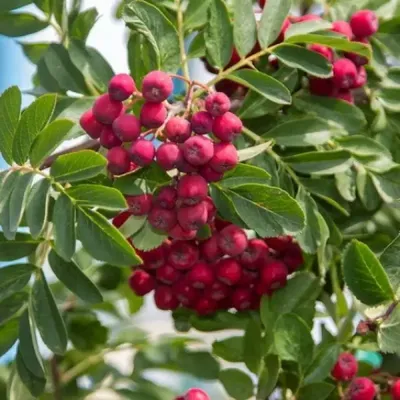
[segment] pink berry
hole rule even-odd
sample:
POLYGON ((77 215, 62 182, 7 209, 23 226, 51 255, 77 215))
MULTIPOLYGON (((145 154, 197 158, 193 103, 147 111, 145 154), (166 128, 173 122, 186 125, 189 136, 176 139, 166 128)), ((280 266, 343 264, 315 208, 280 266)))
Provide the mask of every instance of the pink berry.
POLYGON ((108 94, 104 94, 97 99, 94 104, 93 109, 93 113, 96 119, 100 122, 107 125, 111 125, 115 119, 119 117, 119 116, 123 110, 123 106, 122 102, 113 100, 108 94))
POLYGON ((207 96, 205 103, 206 110, 213 116, 216 117, 221 116, 230 110, 231 106, 231 102, 228 96, 221 92, 217 92, 211 94, 207 96))
POLYGON ((309 46, 309 50, 318 53, 324 57, 330 62, 332 62, 334 58, 334 53, 332 49, 332 48, 325 46, 317 44, 313 44, 309 46))
POLYGON ((354 88, 360 88, 366 85, 367 81, 367 73, 365 67, 361 66, 358 69, 358 73, 356 81, 353 87, 354 88))
POLYGON ((341 100, 345 101, 350 104, 354 104, 354 97, 351 91, 349 90, 342 90, 337 93, 336 93, 334 97, 339 100, 341 100))
POLYGON ((154 158, 155 154, 155 149, 153 144, 151 141, 143 139, 139 139, 133 143, 130 149, 130 153, 131 159, 134 163, 142 167, 151 164, 154 158))
POLYGON ((132 274, 129 279, 129 284, 131 288, 135 293, 136 295, 140 296, 144 296, 154 290, 155 286, 155 280, 150 274, 143 270, 137 268, 132 274))
POLYGON ((218 236, 218 244, 223 253, 230 256, 234 257, 239 255, 243 253, 247 248, 248 242, 246 234, 244 230, 234 225, 229 225, 220 232, 218 236))
POLYGON ((218 305, 216 301, 210 298, 204 297, 200 297, 197 301, 194 306, 195 312, 196 310, 197 314, 202 316, 214 314, 217 310, 218 309, 218 305))
POLYGON ((337 89, 333 80, 333 78, 324 79, 315 77, 310 77, 309 80, 309 87, 310 93, 319 96, 330 96, 334 95, 337 91, 337 89))
POLYGON ((202 258, 209 262, 212 262, 217 260, 223 256, 222 252, 219 247, 218 244, 218 235, 215 234, 208 239, 200 244, 200 251, 202 258))
POLYGON ((177 270, 171 266, 167 264, 165 264, 156 270, 156 280, 160 282, 167 285, 171 285, 176 282, 181 278, 181 273, 177 270))
POLYGON ((275 40, 275 44, 278 43, 282 42, 285 40, 285 36, 286 32, 289 28, 291 25, 291 23, 289 19, 287 18, 286 17, 283 23, 278 37, 276 41, 275 40))
POLYGON ((341 353, 336 363, 333 368, 331 373, 334 378, 339 381, 350 381, 356 376, 358 369, 358 363, 355 357, 351 353, 345 352, 347 353, 341 353))
POLYGON ((242 133, 243 126, 242 121, 234 113, 228 112, 223 115, 215 118, 213 125, 213 129, 212 130, 215 136, 222 141, 226 142, 230 142, 237 136, 242 133))
POLYGON ((178 167, 183 159, 182 153, 178 146, 174 143, 164 143, 156 150, 156 156, 157 162, 164 170, 168 171, 178 167))
POLYGON ((315 14, 307 14, 297 18, 295 22, 301 22, 312 21, 316 21, 321 20, 321 17, 315 14))
POLYGON ((129 211, 134 215, 136 216, 140 216, 147 215, 150 211, 152 206, 153 196, 150 194, 141 194, 143 195, 131 196, 126 196, 126 199, 129 207, 129 211))
MULTIPOLYGON (((259 272, 256 270, 251 270, 243 267, 242 272, 242 276, 239 285, 248 288, 254 288, 255 286, 259 281, 259 272)), ((243 266, 242 262, 241 265, 243 266)))
MULTIPOLYGON (((223 179, 224 173, 215 171, 208 163, 200 168, 198 172, 206 181, 210 183, 213 182, 217 182, 223 179)), ((214 146, 214 150, 215 152, 215 148, 214 146)))
POLYGON ((297 243, 290 243, 286 248, 283 253, 283 261, 288 268, 289 272, 291 273, 297 270, 304 262, 302 251, 300 247, 297 243))
POLYGON ((156 103, 160 103, 167 99, 171 95, 173 91, 173 82, 171 78, 167 73, 160 71, 152 71, 145 76, 143 80, 142 87, 142 92, 143 96, 147 101, 156 103))
POLYGON ((164 244, 159 247, 149 251, 143 251, 136 249, 136 252, 143 261, 143 268, 147 270, 155 270, 160 267, 164 264, 168 255, 168 244, 164 244))
POLYGON ((121 146, 122 142, 121 141, 115 134, 111 126, 104 126, 104 127, 101 133, 100 139, 100 143, 104 148, 109 149, 114 148, 112 147, 117 147, 121 146))
POLYGON ((82 128, 90 137, 94 139, 98 139, 99 138, 104 127, 104 125, 98 121, 95 117, 93 113, 93 109, 87 111, 81 116, 80 120, 80 124, 82 128))
POLYGON ((158 286, 155 290, 154 297, 155 303, 158 308, 162 310, 174 310, 179 307, 179 302, 175 295, 173 290, 171 287, 162 285, 158 286))
POLYGON ((243 311, 248 310, 250 309, 252 305, 253 299, 252 291, 250 289, 246 288, 237 288, 233 291, 232 296, 232 304, 234 308, 238 311, 243 311))
POLYGON ((360 10, 353 14, 350 20, 350 24, 353 32, 356 37, 363 38, 368 37, 374 34, 378 31, 378 26, 379 24, 377 16, 372 10, 360 10))
POLYGON ((120 175, 129 172, 130 168, 130 157, 129 153, 125 148, 121 147, 113 147, 107 152, 108 170, 114 175, 120 175))
POLYGON ((177 192, 175 188, 171 186, 165 186, 160 189, 158 193, 154 199, 154 204, 159 207, 166 209, 174 209, 176 206, 177 196, 177 192))
POLYGON ((178 209, 177 214, 178 223, 184 230, 188 231, 197 230, 206 224, 208 215, 207 211, 207 207, 204 201, 197 204, 190 206, 185 206, 178 209))
POLYGON ((281 236, 268 238, 264 239, 264 240, 268 246, 276 252, 279 253, 286 251, 290 246, 293 241, 293 237, 286 235, 288 236, 281 236))
POLYGON ((285 264, 279 261, 272 261, 263 266, 261 273, 261 279, 265 294, 271 294, 278 289, 286 286, 287 280, 288 272, 287 268, 285 264))
POLYGON ((260 265, 260 261, 265 260, 268 255, 269 248, 267 244, 263 240, 259 239, 252 239, 248 241, 248 245, 244 252, 240 256, 239 260, 242 265, 246 268, 253 269, 257 269, 260 265))
POLYGON ((191 125, 189 121, 181 117, 172 117, 167 123, 165 127, 165 132, 166 136, 170 141, 178 143, 182 143, 186 141, 191 135, 191 125))
POLYGON ((141 110, 140 115, 141 124, 147 128, 152 129, 161 127, 165 121, 167 117, 167 111, 165 107, 162 103, 152 103, 148 102, 143 105, 141 110))
POLYGON ((182 228, 179 224, 177 224, 169 231, 168 232, 168 236, 173 239, 175 240, 188 241, 195 239, 197 235, 197 230, 193 230, 187 231, 182 228))
POLYGON ((206 289, 205 294, 207 297, 211 298, 216 301, 221 301, 225 299, 229 299, 231 292, 232 289, 228 285, 224 283, 219 280, 216 280, 211 286, 206 289))
POLYGON ((141 131, 141 127, 140 120, 135 116, 131 114, 123 114, 114 121, 112 126, 115 133, 123 142, 131 142, 137 139, 140 135, 141 131))
POLYGON ((156 207, 154 207, 150 212, 148 218, 149 223, 156 229, 166 232, 170 230, 175 226, 177 222, 176 214, 173 210, 168 210, 156 207))
POLYGON ((239 162, 238 152, 233 144, 229 143, 216 143, 214 146, 214 154, 212 158, 209 163, 209 165, 212 169, 218 173, 223 173, 231 170, 236 167, 239 162))
POLYGON ((226 258, 228 259, 223 259, 218 262, 215 267, 216 269, 216 275, 219 280, 229 286, 233 286, 237 284, 240 280, 242 275, 242 268, 240 264, 235 260, 231 258, 226 258))
POLYGON ((194 136, 186 140, 182 147, 182 151, 186 161, 190 164, 196 166, 201 166, 207 164, 212 158, 214 154, 214 147, 213 142, 209 139, 205 137, 201 136, 194 136))
POLYGON ((173 287, 173 290, 177 298, 182 305, 186 307, 192 307, 200 297, 201 293, 200 291, 192 287, 187 280, 186 278, 175 283, 173 287))
POLYGON ((354 63, 346 58, 343 58, 336 61, 333 65, 333 80, 337 88, 342 89, 348 89, 352 87, 356 81, 358 73, 357 74, 357 69, 354 63))
POLYGON ((205 111, 201 111, 194 113, 191 119, 191 129, 197 134, 204 135, 212 132, 212 128, 213 126, 214 120, 211 114, 205 111))
POLYGON ((213 269, 207 264, 203 262, 197 262, 191 269, 188 273, 187 277, 188 281, 194 288, 199 289, 203 289, 212 285, 215 280, 213 269))
POLYGON ((348 38, 350 40, 352 40, 353 36, 353 32, 351 27, 350 24, 345 21, 337 20, 332 23, 332 31, 342 34, 348 38))
POLYGON ((112 219, 112 223, 116 228, 120 228, 132 215, 129 211, 124 211, 112 219))
POLYGON ((206 198, 208 194, 208 186, 206 181, 201 176, 197 175, 186 175, 180 179, 177 186, 177 191, 178 197, 182 200, 184 204, 188 205, 192 205, 196 204, 200 202, 206 198))
POLYGON ((131 76, 127 74, 118 74, 111 79, 109 83, 108 91, 111 98, 117 101, 123 101, 129 98, 136 90, 135 82, 131 76))
POLYGON ((207 223, 212 223, 215 219, 217 214, 217 210, 215 205, 211 197, 209 196, 207 196, 203 202, 206 206, 207 210, 207 223))
POLYGON ((178 166, 178 170, 181 172, 188 174, 198 173, 198 168, 194 166, 189 163, 182 157, 182 159, 179 164, 178 166))
POLYGON ((199 257, 199 251, 196 245, 189 242, 181 241, 174 241, 171 246, 169 255, 168 260, 171 265, 176 268, 180 270, 185 270, 189 269, 198 261, 199 257))
MULTIPOLYGON (((351 60, 357 67, 366 65, 369 61, 368 58, 358 54, 354 53, 347 53, 349 52, 345 53, 345 57, 351 60)), ((358 38, 353 41, 358 42, 364 44, 369 45, 369 40, 365 38, 358 38)))
POLYGON ((391 390, 392 400, 400 400, 400 379, 397 379, 393 384, 391 388, 391 390))
POLYGON ((363 377, 358 377, 353 380, 350 385, 348 389, 349 400, 373 400, 376 395, 376 389, 374 383, 370 379, 363 377))

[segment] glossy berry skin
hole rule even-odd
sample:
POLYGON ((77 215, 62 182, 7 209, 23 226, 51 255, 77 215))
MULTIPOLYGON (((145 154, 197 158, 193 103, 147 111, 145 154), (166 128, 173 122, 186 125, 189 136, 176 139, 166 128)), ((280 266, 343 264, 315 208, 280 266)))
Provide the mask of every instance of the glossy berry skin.
POLYGON ((352 40, 353 36, 353 32, 351 27, 349 23, 345 21, 337 20, 339 21, 334 21, 332 24, 332 31, 345 35, 349 40, 352 40))
POLYGON ((181 117, 172 117, 167 123, 165 127, 165 133, 167 138, 171 141, 177 143, 182 143, 186 141, 191 135, 192 130, 190 122, 186 119, 181 117))
POLYGON ((192 244, 191 242, 179 241, 174 241, 171 246, 169 255, 168 262, 174 267, 179 270, 188 270, 198 261, 199 257, 199 251, 196 245, 192 244))
POLYGON ((111 126, 105 126, 102 131, 100 137, 100 143, 104 148, 109 149, 114 148, 112 147, 117 147, 121 146, 122 142, 121 141, 115 134, 111 126))
POLYGON ((218 236, 218 243, 219 247, 223 253, 232 257, 238 256, 244 252, 247 248, 248 242, 246 234, 244 230, 234 225, 230 225, 225 228, 221 230, 218 236))
POLYGON ((171 266, 167 264, 165 264, 156 270, 156 280, 160 282, 167 285, 171 285, 176 282, 181 278, 181 273, 177 270, 171 266))
MULTIPOLYGON (((224 173, 222 172, 218 172, 211 168, 210 164, 208 164, 201 167, 198 172, 206 181, 210 183, 213 182, 217 182, 223 179, 224 173)), ((214 149, 215 151, 215 146, 214 149)))
POLYGON ((143 96, 147 101, 156 103, 160 103, 167 99, 171 95, 173 91, 173 82, 171 77, 166 73, 162 71, 152 71, 145 76, 143 80, 142 87, 142 92, 143 96))
POLYGON ((212 268, 207 264, 203 262, 199 262, 194 265, 188 273, 187 278, 188 281, 191 286, 197 289, 203 289, 210 286, 214 283, 215 279, 214 273, 212 268))
POLYGON ((160 285, 155 289, 154 296, 155 303, 158 308, 162 310, 174 310, 179 306, 179 302, 175 295, 173 289, 169 286, 164 285, 160 285))
POLYGON ((98 139, 99 138, 104 127, 104 125, 98 121, 95 117, 93 113, 93 110, 88 110, 81 116, 80 120, 80 124, 82 128, 90 137, 94 139, 98 139))
POLYGON ((177 222, 176 214, 173 210, 168 210, 156 207, 153 207, 150 212, 148 218, 150 225, 159 230, 166 232, 170 230, 175 226, 177 222))
POLYGON ((235 260, 231 258, 226 258, 228 259, 223 259, 218 262, 215 266, 216 277, 223 283, 229 286, 232 286, 236 284, 240 281, 242 274, 242 268, 239 263, 235 260))
POLYGON ((155 280, 150 274, 143 270, 137 268, 132 274, 129 279, 129 284, 131 288, 135 293, 136 295, 140 296, 144 296, 154 290, 155 286, 155 280))
POLYGON ((337 91, 338 90, 332 78, 325 79, 314 77, 310 77, 309 80, 309 89, 311 94, 319 96, 333 96, 337 91))
POLYGON ((146 102, 142 107, 140 114, 140 120, 142 125, 149 129, 158 128, 162 126, 165 121, 167 117, 167 111, 165 107, 162 103, 156 103, 146 102))
POLYGON ((393 384, 391 388, 391 392, 392 400, 400 400, 400 381, 398 378, 393 384))
POLYGON ((174 209, 176 206, 177 196, 177 192, 175 188, 171 186, 165 186, 160 189, 158 193, 155 197, 154 200, 154 204, 159 207, 166 209, 174 209))
POLYGON ((230 295, 232 290, 231 287, 222 282, 218 280, 205 290, 205 295, 208 297, 213 299, 218 302, 222 301, 229 298, 230 295))
POLYGON ((132 215, 139 216, 147 215, 150 211, 152 206, 153 198, 154 197, 150 194, 141 194, 143 195, 131 196, 126 196, 126 199, 128 204, 129 210, 132 214, 132 215))
POLYGON ((186 307, 193 307, 200 297, 201 293, 200 291, 192 287, 187 280, 184 279, 177 282, 173 287, 174 292, 177 298, 182 305, 186 307))
POLYGON ((214 300, 210 298, 204 297, 200 297, 197 301, 194 306, 194 308, 198 315, 203 316, 214 314, 217 311, 218 307, 218 303, 214 300))
POLYGON ((234 113, 228 112, 223 115, 215 118, 212 131, 217 138, 224 142, 230 142, 237 136, 241 134, 243 128, 243 124, 241 120, 234 113))
POLYGON ((374 400, 376 393, 376 389, 374 383, 370 379, 363 377, 358 377, 353 380, 349 387, 348 392, 348 396, 349 400, 374 400))
POLYGON ((213 142, 209 139, 205 137, 201 136, 193 136, 186 140, 182 147, 183 156, 188 163, 196 167, 198 167, 207 164, 212 158, 214 154, 214 147, 213 142))
POLYGON ((208 239, 200 243, 200 251, 202 258, 209 262, 212 262, 217 260, 223 256, 223 254, 218 244, 218 236, 219 235, 215 234, 208 239))
POLYGON ((309 50, 318 53, 324 57, 330 62, 332 62, 334 58, 334 53, 332 49, 332 48, 325 46, 317 44, 313 44, 309 46, 309 50))
POLYGON ((239 158, 238 153, 234 145, 230 143, 216 143, 214 146, 213 156, 210 161, 208 165, 209 165, 211 169, 218 173, 224 173, 236 167, 239 162, 239 158))
POLYGON ((237 311, 242 311, 249 310, 251 307, 253 301, 253 297, 252 292, 250 289, 246 288, 241 288, 239 287, 234 290, 231 297, 232 305, 237 311))
POLYGON ((267 258, 269 249, 267 244, 263 240, 255 238, 248 241, 247 247, 241 255, 240 254, 239 260, 242 266, 249 269, 258 269, 260 266, 260 262, 267 258))
POLYGON ((377 32, 379 24, 378 19, 376 15, 373 11, 369 10, 360 10, 352 15, 350 22, 351 27, 353 32, 355 36, 359 38, 363 38, 371 36, 377 32))
POLYGON ((178 167, 180 165, 183 156, 181 151, 178 146, 174 143, 164 143, 156 150, 156 156, 157 162, 164 170, 168 171, 178 167))
POLYGON ((182 228, 179 224, 176 224, 172 229, 168 231, 168 236, 172 239, 176 240, 187 241, 195 239, 197 234, 197 230, 193 230, 187 231, 182 228))
POLYGON ((346 381, 344 382, 350 381, 356 376, 358 369, 358 363, 355 357, 350 353, 346 352, 340 354, 338 359, 336 363, 333 368, 331 373, 334 378, 339 381, 346 381))
POLYGON ((336 61, 333 65, 333 81, 338 89, 349 89, 353 86, 356 81, 358 73, 357 74, 357 69, 354 63, 346 58, 343 58, 336 61))
POLYGON ((96 99, 93 108, 93 113, 96 119, 100 122, 107 125, 111 125, 114 121, 120 115, 123 110, 123 105, 120 101, 116 101, 111 98, 108 94, 105 94, 96 99))
POLYGON ((198 175, 186 175, 180 179, 177 186, 177 191, 178 197, 184 204, 189 205, 193 205, 198 203, 206 198, 208 194, 208 185, 204 178, 198 175))
POLYGON ((272 261, 263 266, 261 270, 261 279, 262 283, 263 293, 267 294, 271 294, 278 289, 285 287, 287 282, 288 270, 284 263, 277 261, 272 261))
POLYGON ((204 201, 199 203, 191 206, 180 207, 177 212, 177 219, 179 224, 184 230, 188 231, 197 230, 206 224, 208 216, 207 207, 204 201))
POLYGON ((151 164, 154 158, 155 154, 155 149, 153 144, 151 141, 143 139, 139 139, 133 143, 130 149, 130 153, 131 159, 135 164, 143 167, 151 164))
POLYGON ((107 159, 108 163, 107 167, 110 172, 114 175, 120 175, 126 173, 130 171, 130 156, 128 151, 122 147, 112 147, 107 153, 107 159))
POLYGON ((213 116, 209 113, 205 111, 201 111, 194 113, 191 119, 191 128, 196 134, 200 134, 201 135, 211 133, 214 121, 213 116))
POLYGON ((129 98, 136 91, 136 87, 135 83, 133 79, 130 75, 126 74, 118 74, 111 79, 109 83, 108 90, 110 97, 114 100, 119 101, 123 101, 129 98))
POLYGON ((208 95, 205 101, 205 105, 206 109, 213 117, 217 117, 221 116, 230 110, 231 106, 231 102, 228 96, 221 92, 216 92, 208 95))
POLYGON ((137 139, 141 132, 141 127, 140 120, 135 116, 131 114, 123 114, 114 121, 112 126, 115 133, 120 139, 123 142, 131 142, 137 139))

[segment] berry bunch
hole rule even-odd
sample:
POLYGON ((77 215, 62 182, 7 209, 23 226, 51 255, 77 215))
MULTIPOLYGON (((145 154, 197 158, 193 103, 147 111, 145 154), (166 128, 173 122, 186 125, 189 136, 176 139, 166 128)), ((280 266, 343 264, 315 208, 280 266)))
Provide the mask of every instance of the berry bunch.
POLYGON ((207 393, 200 389, 196 388, 191 388, 193 389, 190 389, 182 396, 177 397, 175 400, 210 400, 210 398, 207 394, 207 393))

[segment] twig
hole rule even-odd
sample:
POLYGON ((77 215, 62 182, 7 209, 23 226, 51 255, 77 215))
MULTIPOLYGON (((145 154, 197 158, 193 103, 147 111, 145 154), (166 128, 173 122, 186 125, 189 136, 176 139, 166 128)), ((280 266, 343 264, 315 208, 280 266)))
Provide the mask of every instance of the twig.
POLYGON ((183 73, 186 79, 190 79, 190 75, 189 70, 187 57, 185 49, 185 35, 183 21, 183 12, 181 4, 181 0, 175 0, 177 11, 177 24, 179 41, 180 49, 180 55, 182 66, 183 73))
POLYGON ((198 81, 194 80, 192 80, 183 76, 176 74, 174 74, 170 73, 169 75, 170 77, 178 79, 184 81, 189 85, 198 86, 202 88, 207 92, 212 91, 212 88, 211 88, 204 84, 198 81))
POLYGON ((50 361, 51 371, 53 390, 53 396, 54 400, 62 400, 62 395, 60 383, 60 375, 57 360, 55 354, 50 361))

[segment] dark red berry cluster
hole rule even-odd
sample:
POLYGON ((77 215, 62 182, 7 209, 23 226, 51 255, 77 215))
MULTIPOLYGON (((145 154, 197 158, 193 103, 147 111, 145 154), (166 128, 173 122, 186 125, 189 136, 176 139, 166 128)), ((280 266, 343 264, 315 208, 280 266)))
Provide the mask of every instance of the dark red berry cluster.
POLYGON ((177 397, 175 400, 210 400, 210 398, 207 393, 200 389, 196 388, 191 388, 193 389, 190 389, 182 396, 177 397))

